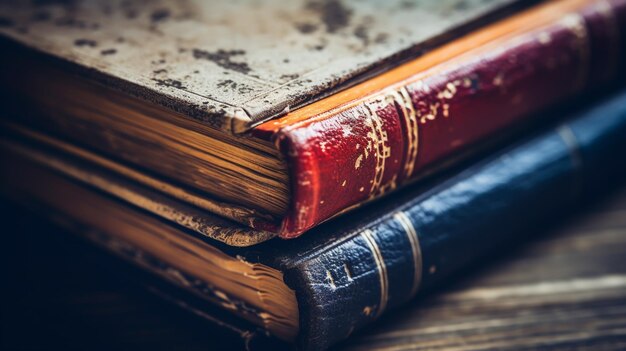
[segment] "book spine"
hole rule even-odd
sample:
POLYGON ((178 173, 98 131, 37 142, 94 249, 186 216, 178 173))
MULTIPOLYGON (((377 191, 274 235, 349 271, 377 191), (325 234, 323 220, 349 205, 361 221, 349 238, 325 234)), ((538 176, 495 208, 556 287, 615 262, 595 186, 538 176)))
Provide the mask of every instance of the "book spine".
POLYGON ((626 91, 616 97, 581 114, 555 129, 503 151, 467 169, 410 201, 397 205, 384 215, 356 228, 347 238, 315 250, 285 273, 286 283, 297 288, 301 317, 300 347, 308 350, 323 349, 376 319, 387 310, 412 298, 421 290, 446 280, 450 274, 466 266, 480 256, 497 247, 528 238, 542 222, 557 218, 559 213, 608 187, 608 180, 625 179, 626 163, 617 161, 626 150, 626 91))
POLYGON ((420 176, 427 170, 497 133, 526 119, 536 111, 612 81, 622 69, 626 36, 626 0, 584 2, 573 10, 564 11, 562 16, 528 31, 508 33, 505 37, 430 68, 405 81, 332 112, 309 118, 304 121, 280 127, 273 136, 288 162, 292 176, 292 210, 283 221, 280 235, 284 238, 292 238, 337 214, 379 197, 420 176))

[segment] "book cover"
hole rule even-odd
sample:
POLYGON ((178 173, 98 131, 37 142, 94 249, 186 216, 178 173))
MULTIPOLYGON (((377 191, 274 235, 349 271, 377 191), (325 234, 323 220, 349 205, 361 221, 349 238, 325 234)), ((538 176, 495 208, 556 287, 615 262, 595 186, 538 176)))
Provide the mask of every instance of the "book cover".
POLYGON ((322 1, 265 1, 262 5, 243 1, 155 1, 135 3, 120 0, 104 2, 85 0, 64 2, 5 2, 0 5, 0 33, 24 45, 54 56, 68 63, 71 68, 124 92, 172 109, 212 127, 230 132, 242 132, 271 117, 309 101, 312 97, 329 93, 330 89, 364 74, 371 75, 501 16, 525 1, 513 0, 462 1, 458 0, 405 2, 366 1, 355 4, 338 0, 322 1))

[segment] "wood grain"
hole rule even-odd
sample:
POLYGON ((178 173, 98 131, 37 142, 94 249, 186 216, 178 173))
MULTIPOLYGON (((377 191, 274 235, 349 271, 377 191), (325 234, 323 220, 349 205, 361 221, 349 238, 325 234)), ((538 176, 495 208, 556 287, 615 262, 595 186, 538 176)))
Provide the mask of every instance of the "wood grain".
MULTIPOLYGON (((416 302, 380 319, 376 324, 337 346, 337 350, 497 350, 545 349, 549 350, 590 349, 617 350, 626 348, 626 187, 622 187, 598 203, 590 205, 549 229, 539 227, 528 242, 461 272, 449 285, 419 298, 416 302)), ((41 229, 29 216, 15 214, 15 210, 3 205, 3 220, 13 235, 3 235, 8 243, 2 246, 3 274, 9 282, 3 292, 2 321, 2 349, 92 348, 208 350, 230 348, 236 341, 213 329, 202 320, 170 305, 120 277, 105 266, 95 264, 66 242, 53 239, 54 230, 41 229)))

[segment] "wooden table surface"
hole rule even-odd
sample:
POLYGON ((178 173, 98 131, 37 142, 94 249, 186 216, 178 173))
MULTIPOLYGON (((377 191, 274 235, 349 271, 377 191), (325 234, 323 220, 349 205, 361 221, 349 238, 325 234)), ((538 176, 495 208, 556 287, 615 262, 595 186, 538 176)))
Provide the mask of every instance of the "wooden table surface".
MULTIPOLYGON (((453 282, 382 318, 376 324, 336 347, 340 350, 441 350, 584 349, 626 349, 626 186, 563 220, 549 229, 537 228, 538 237, 523 245, 510 249, 459 274, 453 282)), ((76 253, 71 244, 51 237, 58 234, 51 230, 37 230, 33 220, 26 215, 5 211, 3 238, 7 241, 2 248, 4 286, 2 296, 2 349, 141 349, 164 350, 174 349, 197 350, 230 349, 233 341, 201 319, 162 301, 131 282, 120 278, 115 272, 76 253)))

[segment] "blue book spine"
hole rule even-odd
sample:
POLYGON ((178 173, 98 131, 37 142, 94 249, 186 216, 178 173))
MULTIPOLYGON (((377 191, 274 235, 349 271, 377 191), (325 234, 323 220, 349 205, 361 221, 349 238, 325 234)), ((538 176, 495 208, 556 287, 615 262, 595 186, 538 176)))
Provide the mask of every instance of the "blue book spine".
POLYGON ((536 137, 511 147, 476 164, 408 201, 390 199, 391 209, 381 216, 369 216, 366 210, 361 225, 332 243, 311 250, 287 269, 285 276, 286 282, 297 290, 301 314, 300 348, 305 349, 324 349, 378 318, 386 311, 410 300, 420 291, 440 282, 486 253, 504 245, 525 239, 540 230, 544 221, 555 218, 576 203, 597 192, 608 180, 620 177, 626 165, 626 93, 622 93, 571 118, 564 123, 536 137))

